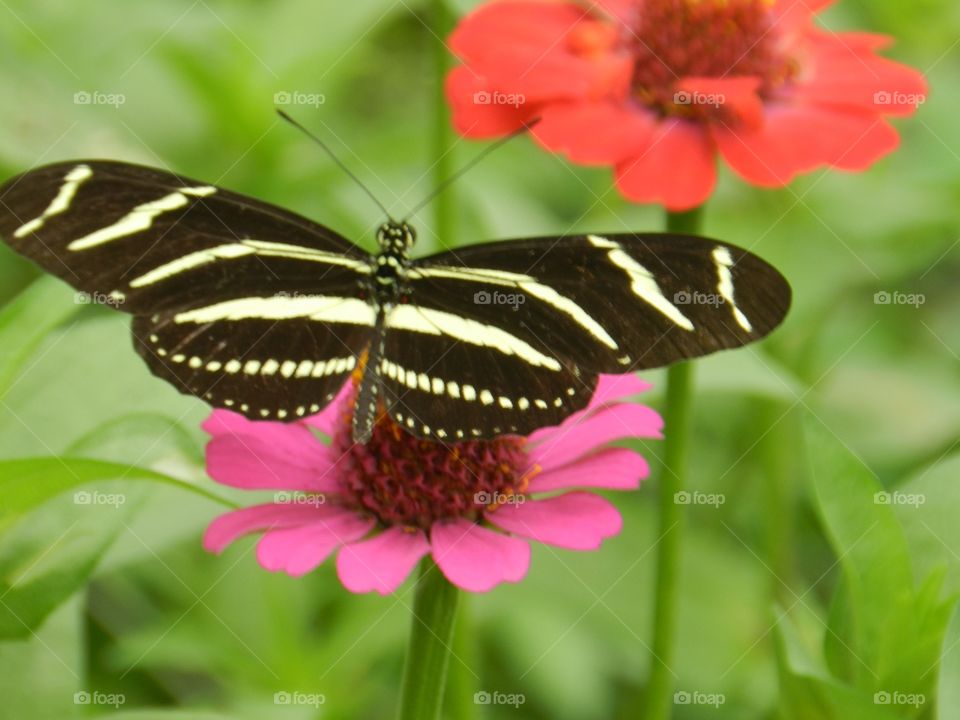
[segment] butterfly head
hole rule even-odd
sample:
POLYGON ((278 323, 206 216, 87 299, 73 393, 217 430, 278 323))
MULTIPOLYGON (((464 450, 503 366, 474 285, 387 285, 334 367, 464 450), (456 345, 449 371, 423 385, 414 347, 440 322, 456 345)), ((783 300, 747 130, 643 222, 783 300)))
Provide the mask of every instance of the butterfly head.
POLYGON ((381 252, 391 252, 397 254, 405 254, 414 244, 416 237, 415 230, 405 222, 388 221, 381 225, 378 230, 377 237, 381 252))

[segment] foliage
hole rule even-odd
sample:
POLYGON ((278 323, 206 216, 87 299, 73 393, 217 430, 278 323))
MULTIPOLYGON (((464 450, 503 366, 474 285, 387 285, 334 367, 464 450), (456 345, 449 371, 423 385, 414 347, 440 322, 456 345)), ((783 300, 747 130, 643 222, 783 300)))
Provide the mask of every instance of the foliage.
MULTIPOLYGON (((960 624, 952 613, 960 578, 960 541, 955 509, 960 501, 960 396, 956 210, 960 179, 955 113, 960 78, 960 9, 946 0, 910 3, 840 3, 827 14, 831 28, 868 28, 901 38, 890 54, 929 72, 933 93, 915 120, 902 123, 903 149, 865 175, 815 175, 780 191, 751 190, 726 175, 707 213, 707 233, 752 249, 781 268, 795 286, 795 307, 783 329, 764 345, 699 363, 690 491, 723 496, 723 504, 688 506, 676 672, 678 692, 723 697, 719 707, 678 703, 675 718, 957 718, 960 705, 960 624), (874 702, 878 691, 926 698, 919 707, 874 702), (877 304, 876 293, 922 295, 923 305, 877 304)), ((199 547, 203 526, 220 510, 202 476, 202 406, 150 377, 130 348, 126 319, 75 302, 71 292, 0 247, 0 690, 5 718, 106 717, 148 719, 384 717, 393 713, 412 598, 409 583, 396 597, 352 597, 333 581, 330 566, 298 581, 257 569, 249 542, 215 558, 199 547), (119 713, 105 700, 124 697, 119 713)), ((323 135, 397 215, 428 192, 431 35, 419 3, 364 0, 334 6, 301 0, 179 0, 125 5, 99 0, 59 4, 16 0, 0 5, 0 177, 54 159, 103 156, 164 166, 290 207, 370 246, 379 215, 319 151, 272 115, 275 92, 322 96, 325 101, 286 108, 323 135), (122 105, 74 102, 83 92, 124 96, 122 105)), ((467 603, 469 632, 451 666, 457 689, 451 701, 491 718, 520 716, 512 706, 471 706, 474 691, 524 694, 523 718, 592 719, 635 716, 631 703, 647 674, 655 500, 649 487, 622 501, 626 530, 595 555, 537 549, 529 579, 467 603)), ((657 229, 663 222, 657 209, 627 205, 611 189, 606 171, 571 167, 518 139, 455 186, 457 237, 435 238, 426 212, 416 219, 424 253, 440 245, 575 230, 657 229)), ((461 140, 453 151, 461 164, 481 148, 461 140)))

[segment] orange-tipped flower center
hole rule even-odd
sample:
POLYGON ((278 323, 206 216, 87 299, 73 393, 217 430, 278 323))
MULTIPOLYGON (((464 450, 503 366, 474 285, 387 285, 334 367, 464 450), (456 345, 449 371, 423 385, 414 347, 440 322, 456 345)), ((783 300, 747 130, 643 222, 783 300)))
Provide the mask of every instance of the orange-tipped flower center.
POLYGON ((636 24, 627 36, 635 61, 632 85, 634 94, 640 101, 666 115, 711 117, 723 114, 725 103, 723 89, 715 83, 710 92, 699 92, 684 81, 689 78, 718 80, 752 78, 756 80, 756 91, 760 98, 766 97, 792 76, 793 63, 779 51, 777 31, 769 0, 644 0, 640 5, 636 24))
POLYGON ((520 502, 529 480, 528 463, 521 437, 503 437, 492 440, 476 440, 447 444, 422 440, 411 435, 382 412, 376 421, 370 441, 364 445, 354 443, 351 438, 349 413, 333 439, 334 448, 340 455, 345 480, 343 494, 347 503, 358 510, 372 514, 385 526, 407 526, 428 529, 437 520, 463 518, 474 520, 503 503, 520 502))

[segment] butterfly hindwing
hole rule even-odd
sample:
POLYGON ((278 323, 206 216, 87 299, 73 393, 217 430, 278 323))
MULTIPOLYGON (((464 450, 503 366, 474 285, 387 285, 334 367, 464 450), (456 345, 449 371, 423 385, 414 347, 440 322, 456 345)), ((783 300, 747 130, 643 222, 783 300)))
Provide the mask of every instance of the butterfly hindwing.
POLYGON ((238 412, 252 419, 290 421, 317 413, 332 400, 356 366, 357 359, 369 344, 371 331, 368 326, 314 322, 306 318, 278 321, 253 318, 194 323, 178 323, 174 312, 152 317, 136 317, 133 324, 135 347, 155 375, 169 382, 182 392, 194 395, 213 405, 238 412))
MULTIPOLYGON (((546 369, 515 353, 504 353, 503 348, 485 347, 458 339, 449 332, 427 334, 410 330, 412 322, 404 321, 401 328, 389 326, 380 371, 387 406, 392 418, 409 432, 418 436, 445 441, 469 440, 507 434, 527 434, 540 427, 554 425, 588 404, 597 381, 596 375, 584 372, 567 360, 552 358, 546 369)), ((441 326, 450 331, 454 329, 450 324, 441 326)), ((425 317, 424 323, 432 322, 433 318, 425 317)))

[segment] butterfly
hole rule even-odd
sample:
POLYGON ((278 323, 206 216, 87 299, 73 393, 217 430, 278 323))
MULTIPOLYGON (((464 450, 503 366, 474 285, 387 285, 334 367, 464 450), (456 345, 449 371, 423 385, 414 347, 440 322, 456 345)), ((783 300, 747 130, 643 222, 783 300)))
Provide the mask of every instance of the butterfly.
POLYGON ((468 246, 422 258, 411 257, 416 232, 405 222, 388 220, 377 231, 379 252, 372 256, 330 229, 274 205, 172 173, 121 162, 82 160, 49 165, 25 173, 0 186, 0 237, 15 250, 79 290, 131 316, 135 348, 152 372, 181 391, 254 420, 293 422, 323 410, 352 377, 357 384, 352 417, 354 440, 366 442, 381 411, 415 436, 445 442, 490 438, 556 424, 588 403, 602 373, 624 373, 666 365, 760 340, 782 322, 790 306, 791 288, 778 271, 754 255, 731 244, 692 236, 657 234, 588 234, 521 239, 468 246))

